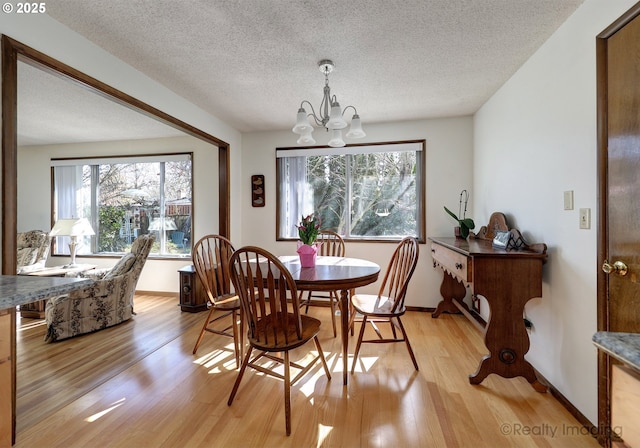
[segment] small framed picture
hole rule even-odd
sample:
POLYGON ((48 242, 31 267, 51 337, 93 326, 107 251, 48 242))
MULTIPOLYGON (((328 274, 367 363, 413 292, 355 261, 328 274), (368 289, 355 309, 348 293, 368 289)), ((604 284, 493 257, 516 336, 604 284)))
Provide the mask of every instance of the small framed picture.
POLYGON ((509 242, 510 234, 510 232, 506 231, 496 231, 492 244, 494 247, 501 248, 506 248, 509 242))
POLYGON ((251 178, 252 200, 252 207, 265 207, 265 194, 264 175, 252 175, 251 178))

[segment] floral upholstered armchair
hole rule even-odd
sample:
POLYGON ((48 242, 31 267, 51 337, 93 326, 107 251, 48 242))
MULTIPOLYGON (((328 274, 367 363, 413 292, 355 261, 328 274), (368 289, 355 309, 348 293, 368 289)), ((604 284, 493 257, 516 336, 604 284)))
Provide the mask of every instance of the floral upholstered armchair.
POLYGON ((16 242, 17 244, 17 274, 20 274, 44 269, 50 248, 51 238, 48 233, 40 230, 31 230, 26 232, 18 233, 16 242))
POLYGON ((131 318, 133 314, 133 302, 136 285, 155 238, 153 234, 139 236, 134 242, 131 248, 131 252, 123 256, 113 268, 105 270, 87 271, 76 276, 92 278, 96 281, 87 287, 61 296, 50 298, 45 306, 45 316, 47 331, 45 338, 45 342, 52 342, 83 334, 100 330, 123 322, 131 318))

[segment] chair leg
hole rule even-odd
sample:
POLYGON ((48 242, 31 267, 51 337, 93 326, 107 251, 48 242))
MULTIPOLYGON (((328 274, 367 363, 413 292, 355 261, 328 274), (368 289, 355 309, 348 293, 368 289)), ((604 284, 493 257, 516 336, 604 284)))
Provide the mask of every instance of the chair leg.
POLYGON ((211 318, 212 314, 216 311, 214 307, 211 307, 211 308, 205 321, 195 345, 192 354, 196 354, 198 348, 203 339, 205 332, 211 318))
POLYGON ((239 342, 240 342, 239 350, 240 354, 240 360, 244 359, 243 358, 244 348, 244 337, 245 333, 244 326, 244 320, 243 311, 241 307, 239 314, 240 326, 239 342))
POLYGON ((231 392, 228 401, 228 405, 229 407, 232 403, 238 390, 241 381, 249 362, 253 347, 249 346, 248 351, 245 357, 231 392))
MULTIPOLYGON (((372 326, 373 329, 378 336, 380 340, 384 339, 384 338, 377 325, 375 319, 372 319, 368 321, 372 326)), ((395 335, 394 338, 395 340, 395 335)))
POLYGON ((391 327, 392 333, 394 339, 397 339, 397 335, 395 326, 393 322, 392 317, 389 321, 391 327))
POLYGON ((317 350, 328 380, 331 380, 331 375, 327 365, 325 357, 318 338, 317 334, 313 339, 317 350))
POLYGON ((334 338, 337 337, 336 316, 336 304, 338 301, 338 299, 335 292, 331 291, 329 294, 330 296, 331 316, 332 320, 333 332, 334 338))
POLYGON ((401 321, 400 317, 397 317, 397 322, 398 320, 399 327, 402 333, 408 350, 416 371, 419 371, 418 365, 412 349, 409 340, 408 336, 401 321))
POLYGON ((355 372, 355 368, 357 361, 365 329, 365 328, 367 321, 367 316, 363 316, 363 320, 362 321, 358 339, 354 354, 354 358, 353 360, 351 372, 352 374, 355 372))
MULTIPOLYGON (((349 299, 350 314, 349 314, 351 319, 350 324, 351 336, 355 335, 354 334, 353 322, 355 317, 355 309, 351 303, 349 299)), ((349 292, 349 297, 351 297, 355 294, 356 290, 352 288, 349 292)))
POLYGON ((349 327, 351 335, 352 337, 354 334, 354 328, 353 328, 355 320, 356 313, 354 308, 352 304, 350 302, 349 304, 349 327))
POLYGON ((291 433, 291 395, 290 390, 291 384, 290 373, 289 354, 288 350, 284 352, 284 392, 285 410, 286 430, 286 434, 288 437, 291 433))
POLYGON ((240 344, 240 337, 238 325, 238 313, 235 309, 231 314, 233 329, 234 351, 236 363, 236 368, 240 367, 242 360, 242 352, 240 344))
MULTIPOLYGON (((312 291, 308 291, 306 305, 305 310, 305 314, 308 314, 308 312, 312 295, 312 291)), ((301 291, 301 295, 303 294, 301 291)))

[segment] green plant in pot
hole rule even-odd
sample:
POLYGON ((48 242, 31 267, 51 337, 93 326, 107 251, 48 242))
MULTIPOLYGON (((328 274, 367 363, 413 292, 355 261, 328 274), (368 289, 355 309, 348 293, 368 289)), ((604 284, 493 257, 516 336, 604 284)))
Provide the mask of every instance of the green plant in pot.
MULTIPOLYGON (((472 218, 466 218, 467 205, 469 196, 467 190, 462 190, 460 194, 459 211, 457 216, 445 206, 444 209, 450 216, 458 222, 459 226, 459 237, 466 239, 469 235, 470 230, 475 229, 475 224, 472 218), (462 204, 464 200, 464 210, 462 210, 462 204)), ((456 237, 458 237, 458 230, 456 227, 455 232, 456 237)))

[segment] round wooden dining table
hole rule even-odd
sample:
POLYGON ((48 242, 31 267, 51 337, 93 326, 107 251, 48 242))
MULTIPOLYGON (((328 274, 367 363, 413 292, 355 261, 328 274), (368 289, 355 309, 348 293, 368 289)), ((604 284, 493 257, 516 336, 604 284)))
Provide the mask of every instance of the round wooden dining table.
POLYGON ((316 260, 316 267, 302 268, 298 256, 295 256, 280 256, 279 259, 290 272, 299 291, 340 291, 342 348, 343 364, 343 384, 347 386, 349 327, 349 294, 351 290, 373 283, 377 280, 381 267, 375 263, 362 259, 328 256, 318 256, 316 260))

